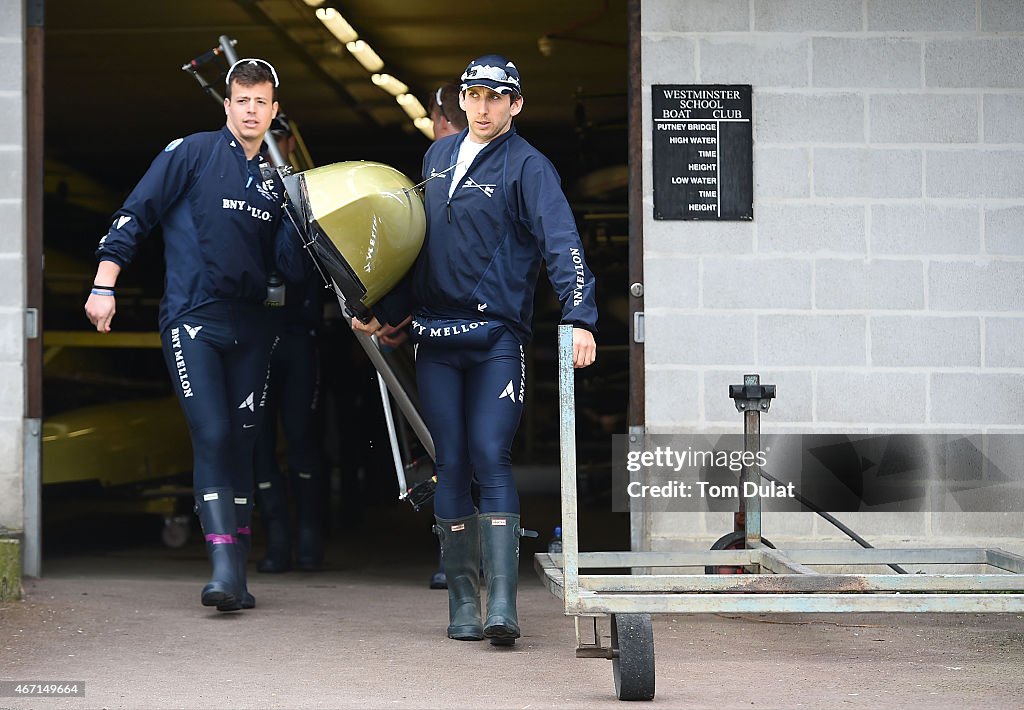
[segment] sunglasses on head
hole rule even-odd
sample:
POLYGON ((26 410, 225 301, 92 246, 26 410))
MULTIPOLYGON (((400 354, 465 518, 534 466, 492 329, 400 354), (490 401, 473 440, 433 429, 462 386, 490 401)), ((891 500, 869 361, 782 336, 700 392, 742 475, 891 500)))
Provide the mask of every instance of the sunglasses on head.
POLYGON ((487 79, 499 82, 505 82, 510 83, 518 87, 520 81, 500 67, 482 65, 478 65, 471 68, 464 73, 461 78, 463 82, 473 79, 487 79))
POLYGON ((245 58, 237 61, 230 67, 225 80, 226 85, 230 84, 232 74, 237 67, 243 63, 260 64, 264 65, 269 71, 273 78, 273 83, 275 88, 279 87, 279 79, 275 69, 270 63, 262 59, 256 58, 245 58))
POLYGON ((442 92, 444 87, 438 87, 435 98, 435 102, 437 106, 441 116, 450 123, 452 122, 445 112, 442 100, 442 92))

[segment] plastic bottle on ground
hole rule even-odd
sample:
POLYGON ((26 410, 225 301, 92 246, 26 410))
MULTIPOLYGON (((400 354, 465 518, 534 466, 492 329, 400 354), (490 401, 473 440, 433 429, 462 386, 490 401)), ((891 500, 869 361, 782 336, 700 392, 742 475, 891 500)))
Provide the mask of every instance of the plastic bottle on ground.
POLYGON ((561 526, 555 526, 553 533, 548 545, 548 553, 553 553, 562 554, 562 530, 561 526))

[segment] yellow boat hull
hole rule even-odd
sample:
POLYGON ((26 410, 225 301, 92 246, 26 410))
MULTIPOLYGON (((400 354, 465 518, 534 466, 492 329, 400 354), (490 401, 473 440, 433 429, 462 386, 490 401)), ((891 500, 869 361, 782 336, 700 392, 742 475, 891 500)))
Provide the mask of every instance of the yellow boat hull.
POLYGON ((43 483, 47 485, 97 481, 103 488, 149 483, 191 472, 193 467, 192 450, 186 422, 175 396, 143 399, 80 408, 46 418, 43 424, 43 483))
POLYGON ((306 238, 341 291, 349 308, 360 316, 396 285, 412 266, 423 243, 425 232, 425 217, 422 199, 410 179, 400 172, 384 164, 366 161, 348 161, 308 170, 285 178, 292 209, 306 238))

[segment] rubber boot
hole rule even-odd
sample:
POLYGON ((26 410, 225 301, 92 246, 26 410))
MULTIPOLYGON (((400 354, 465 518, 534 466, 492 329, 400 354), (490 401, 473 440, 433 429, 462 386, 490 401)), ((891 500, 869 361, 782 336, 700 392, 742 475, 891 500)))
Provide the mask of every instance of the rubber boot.
POLYGON ((252 512, 254 503, 251 496, 246 497, 237 496, 234 498, 237 532, 238 556, 237 554, 238 574, 240 579, 241 593, 241 609, 253 609, 256 605, 255 597, 247 590, 247 564, 249 553, 251 549, 251 526, 252 512))
POLYGON ((443 557, 439 549, 438 560, 438 568, 432 575, 429 584, 429 589, 447 589, 448 587, 443 557))
POLYGON ((291 550, 289 528, 289 510, 283 482, 267 482, 258 482, 257 496, 266 537, 266 548, 265 555, 256 568, 262 573, 282 573, 291 570, 291 550))
POLYGON ((449 606, 449 622, 446 635, 451 639, 476 641, 484 638, 481 617, 479 566, 480 552, 480 531, 478 517, 474 515, 456 519, 443 519, 435 516, 434 532, 439 536, 442 557, 447 574, 449 606))
POLYGON ((297 525, 295 562, 298 568, 304 571, 313 571, 320 570, 323 564, 324 550, 320 510, 323 500, 318 491, 319 477, 313 472, 298 472, 293 479, 293 490, 296 502, 297 525))
POLYGON ((491 640, 492 645, 511 645, 521 636, 516 604, 519 564, 519 541, 522 536, 536 536, 535 532, 522 530, 519 514, 488 513, 480 515, 480 531, 484 573, 487 590, 487 613, 483 631, 485 637, 491 640))
POLYGON ((218 611, 232 611, 240 609, 241 588, 238 573, 238 546, 236 538, 237 525, 232 490, 228 488, 208 488, 196 491, 196 511, 199 516, 206 543, 207 552, 213 568, 211 581, 202 589, 201 601, 204 606, 215 606, 218 611))

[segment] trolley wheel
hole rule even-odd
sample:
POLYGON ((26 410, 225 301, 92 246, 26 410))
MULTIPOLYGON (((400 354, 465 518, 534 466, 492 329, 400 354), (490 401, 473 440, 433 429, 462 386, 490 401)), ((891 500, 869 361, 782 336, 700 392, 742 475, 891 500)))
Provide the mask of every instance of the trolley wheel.
POLYGON ((161 532, 161 539, 164 545, 170 548, 179 548, 184 546, 187 542, 191 533, 191 516, 168 516, 164 518, 164 526, 161 532))
POLYGON ((612 663, 616 697, 622 701, 639 700, 653 700, 655 693, 655 659, 652 621, 650 614, 611 614, 611 646, 613 654, 612 663))
MULTIPOLYGON (((735 531, 724 535, 720 538, 711 546, 710 550, 738 550, 745 549, 745 533, 739 531, 735 531)), ((746 572, 742 566, 729 566, 725 565, 719 566, 709 565, 705 567, 705 574, 745 574, 746 572)), ((766 538, 762 538, 763 545, 775 550, 775 546, 766 538)))

